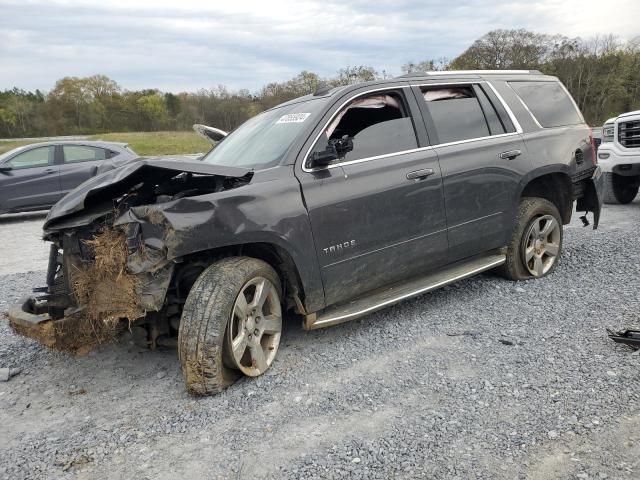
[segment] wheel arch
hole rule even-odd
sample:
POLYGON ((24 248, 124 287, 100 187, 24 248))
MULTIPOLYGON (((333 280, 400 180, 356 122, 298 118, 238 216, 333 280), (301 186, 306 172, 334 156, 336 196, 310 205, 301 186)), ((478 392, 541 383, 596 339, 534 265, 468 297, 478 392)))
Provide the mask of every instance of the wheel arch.
POLYGON ((568 166, 564 165, 553 165, 534 170, 524 177, 521 182, 517 198, 518 202, 525 197, 536 197, 543 198, 554 204, 560 213, 564 225, 569 223, 571 219, 573 210, 573 206, 572 183, 568 166))
POLYGON ((258 259, 267 263, 276 271, 282 282, 283 299, 286 309, 293 308, 303 315, 310 300, 307 294, 314 295, 314 292, 309 292, 309 287, 305 288, 304 279, 291 253, 285 248, 277 243, 266 241, 251 242, 227 245, 197 252, 181 258, 182 263, 202 262, 211 263, 222 258, 233 256, 244 256, 258 259))

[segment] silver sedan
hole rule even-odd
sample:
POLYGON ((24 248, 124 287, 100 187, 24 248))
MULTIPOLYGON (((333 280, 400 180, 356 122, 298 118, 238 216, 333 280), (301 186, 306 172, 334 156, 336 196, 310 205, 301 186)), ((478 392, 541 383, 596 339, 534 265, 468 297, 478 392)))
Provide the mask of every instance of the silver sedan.
POLYGON ((124 143, 93 141, 52 141, 23 146, 0 155, 0 214, 48 209, 67 193, 88 179, 104 171, 110 170, 137 158, 137 154, 124 143))

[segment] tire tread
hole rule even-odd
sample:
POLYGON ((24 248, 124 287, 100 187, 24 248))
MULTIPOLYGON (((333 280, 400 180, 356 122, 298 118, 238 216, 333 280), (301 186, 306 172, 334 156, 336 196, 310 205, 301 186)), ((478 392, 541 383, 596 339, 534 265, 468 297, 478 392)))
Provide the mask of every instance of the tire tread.
POLYGON ((632 202, 638 193, 638 186, 627 192, 619 191, 620 187, 621 186, 616 183, 621 181, 621 178, 625 178, 630 180, 635 177, 620 177, 614 173, 606 172, 604 174, 604 202, 608 204, 627 204, 632 202))
POLYGON ((199 395, 209 395, 218 393, 233 384, 242 375, 239 371, 226 366, 223 359, 224 337, 233 304, 238 294, 250 275, 259 272, 274 279, 274 284, 279 285, 278 276, 271 266, 261 260, 247 257, 228 257, 214 263, 202 272, 192 287, 184 306, 178 336, 178 353, 188 393, 199 395))
MULTIPOLYGON (((506 259, 505 263, 495 269, 496 273, 508 279, 516 281, 533 278, 525 267, 520 256, 520 247, 525 230, 533 218, 539 213, 545 212, 555 217, 559 224, 562 232, 562 219, 556 206, 546 199, 537 197, 525 197, 521 200, 516 217, 515 228, 510 241, 506 248, 506 259)), ((550 274, 556 267, 558 263, 557 259, 553 266, 545 275, 550 274)), ((562 243, 562 234, 561 236, 559 257, 561 255, 562 243)))

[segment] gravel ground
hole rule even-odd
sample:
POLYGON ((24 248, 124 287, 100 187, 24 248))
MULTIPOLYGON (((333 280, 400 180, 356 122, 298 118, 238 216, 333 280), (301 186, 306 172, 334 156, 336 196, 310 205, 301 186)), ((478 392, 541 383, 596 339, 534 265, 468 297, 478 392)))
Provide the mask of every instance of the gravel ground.
MULTIPOLYGON (((0 320, 0 367, 21 367, 25 371, 0 387, 0 478, 328 478, 549 479, 554 478, 636 479, 640 477, 640 380, 637 354, 607 339, 604 328, 638 325, 640 280, 639 239, 640 204, 638 200, 630 206, 607 206, 600 230, 582 229, 577 218, 565 231, 565 249, 561 265, 553 275, 542 280, 514 283, 486 274, 403 303, 361 320, 324 330, 305 333, 296 322, 287 326, 277 361, 264 377, 243 380, 216 397, 195 399, 185 393, 175 351, 141 351, 127 339, 81 358, 55 353, 11 332, 5 320, 0 320)), ((44 283, 44 272, 0 274, 0 311, 32 286, 44 283)), ((1 236, 20 224, 0 225, 1 236)))
MULTIPOLYGON (((42 240, 42 226, 46 212, 37 212, 33 213, 0 215, 0 244, 3 248, 0 260, 0 276, 15 273, 46 270, 48 264, 49 250, 49 245, 42 240)), ((0 285, 4 286, 4 282, 0 285)))

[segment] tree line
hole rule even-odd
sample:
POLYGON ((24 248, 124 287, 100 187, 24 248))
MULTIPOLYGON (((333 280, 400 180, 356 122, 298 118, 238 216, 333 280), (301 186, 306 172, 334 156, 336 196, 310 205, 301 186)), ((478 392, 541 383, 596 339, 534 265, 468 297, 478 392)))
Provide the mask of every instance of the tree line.
MULTIPOLYGON (((48 136, 132 131, 187 130, 195 123, 203 123, 230 131, 252 116, 287 100, 313 92, 322 84, 338 86, 389 77, 385 71, 379 72, 369 65, 341 68, 333 78, 323 78, 312 72, 304 71, 289 81, 269 83, 256 93, 245 90, 231 90, 222 85, 193 92, 173 93, 150 89, 133 91, 124 89, 113 80, 101 74, 84 78, 68 77, 58 80, 51 92, 27 91, 17 88, 0 92, 0 137, 48 136)), ((475 41, 468 49, 452 60, 444 58, 405 63, 401 68, 403 73, 431 70, 488 69, 536 69, 546 74, 558 76, 567 87, 590 125, 601 125, 608 117, 640 107, 640 38, 624 43, 612 36, 598 37, 587 40, 556 35, 540 34, 521 29, 517 30, 494 30, 475 41)))

